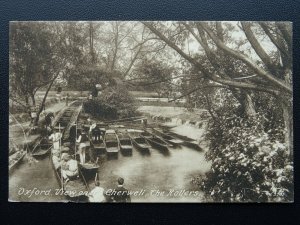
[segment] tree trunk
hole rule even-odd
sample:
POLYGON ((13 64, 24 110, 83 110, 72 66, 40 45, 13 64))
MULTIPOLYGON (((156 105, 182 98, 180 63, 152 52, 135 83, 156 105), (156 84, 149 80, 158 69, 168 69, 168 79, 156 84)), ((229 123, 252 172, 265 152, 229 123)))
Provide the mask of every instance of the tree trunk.
MULTIPOLYGON (((287 144, 288 148, 289 154, 292 160, 293 160, 293 104, 292 99, 290 100, 291 99, 282 98, 281 101, 283 113, 283 117, 286 131, 285 136, 285 143, 287 144)), ((291 85, 292 81, 292 70, 290 69, 286 69, 284 79, 285 77, 285 82, 287 85, 291 85)))
POLYGON ((251 97, 250 94, 243 92, 242 93, 242 102, 243 112, 246 117, 248 117, 255 116, 256 112, 256 110, 255 110, 253 102, 251 97))
POLYGON ((41 104, 39 109, 37 113, 37 117, 36 117, 34 122, 34 126, 37 126, 38 125, 40 113, 42 112, 47 98, 48 93, 50 90, 55 80, 58 76, 58 74, 51 82, 48 87, 44 96, 41 104))
POLYGON ((217 118, 214 114, 214 111, 212 106, 211 104, 211 100, 209 95, 207 94, 205 94, 206 103, 207 105, 207 109, 210 115, 214 122, 215 123, 219 123, 217 119, 218 116, 219 118, 219 115, 217 115, 217 118))
POLYGON ((27 107, 29 104, 29 99, 28 95, 25 95, 25 103, 27 107))
POLYGON ((91 59, 92 63, 95 63, 94 46, 93 48, 94 40, 94 34, 93 25, 91 22, 89 27, 90 39, 90 51, 91 59))
POLYGON ((289 154, 292 160, 293 158, 293 113, 292 104, 287 103, 285 100, 281 100, 282 108, 283 112, 283 116, 285 128, 286 129, 285 136, 285 142, 287 145, 289 154))
POLYGON ((36 106, 36 103, 34 94, 30 94, 30 97, 32 102, 32 106, 36 106))

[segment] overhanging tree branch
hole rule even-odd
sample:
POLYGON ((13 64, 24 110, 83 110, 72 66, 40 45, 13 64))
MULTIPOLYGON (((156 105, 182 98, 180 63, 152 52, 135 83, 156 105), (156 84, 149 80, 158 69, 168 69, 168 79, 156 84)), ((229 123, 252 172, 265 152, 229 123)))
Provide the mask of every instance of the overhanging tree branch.
POLYGON ((208 34, 219 48, 220 48, 232 56, 240 60, 241 60, 247 65, 254 71, 263 78, 268 80, 277 87, 285 91, 289 94, 292 94, 292 88, 287 86, 284 82, 281 81, 276 78, 271 74, 261 68, 247 56, 228 47, 218 38, 206 24, 202 23, 200 23, 200 25, 208 34))
POLYGON ((242 27, 245 34, 251 45, 257 54, 261 59, 267 67, 271 72, 275 72, 275 70, 274 65, 269 56, 265 51, 256 38, 251 29, 251 24, 248 22, 241 22, 242 27))
POLYGON ((275 38, 273 34, 272 35, 268 27, 268 25, 264 22, 259 22, 259 24, 262 28, 266 34, 270 39, 272 42, 281 53, 283 56, 288 57, 288 53, 287 53, 285 48, 280 41, 277 41, 279 40, 275 38))
POLYGON ((215 74, 214 73, 210 73, 204 66, 199 63, 193 58, 188 55, 175 44, 172 42, 165 36, 155 28, 153 27, 151 23, 147 22, 143 22, 143 24, 147 27, 156 35, 164 41, 168 46, 172 48, 177 52, 185 59, 194 65, 202 72, 204 76, 218 83, 231 86, 238 88, 243 88, 257 90, 270 93, 277 95, 279 91, 272 89, 258 86, 254 84, 224 79, 219 77, 215 74))

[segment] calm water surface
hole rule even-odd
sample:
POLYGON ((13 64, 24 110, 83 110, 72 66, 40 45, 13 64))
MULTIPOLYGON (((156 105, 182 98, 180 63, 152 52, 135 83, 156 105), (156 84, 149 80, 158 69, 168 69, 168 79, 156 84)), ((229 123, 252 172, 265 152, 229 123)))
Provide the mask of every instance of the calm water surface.
MULTIPOLYGON (((99 162, 100 163, 99 174, 101 186, 106 190, 115 188, 117 185, 117 178, 121 176, 125 179, 125 187, 132 192, 132 202, 199 202, 203 201, 202 193, 198 192, 197 186, 191 182, 192 178, 208 171, 210 167, 210 163, 206 162, 204 158, 204 153, 185 147, 180 148, 170 148, 168 155, 156 149, 150 149, 150 154, 148 155, 134 149, 131 156, 125 156, 119 153, 117 159, 109 159, 104 155, 100 155, 99 162)), ((48 156, 47 158, 29 164, 25 158, 21 165, 10 175, 9 182, 9 199, 12 201, 51 201, 65 201, 64 195, 55 194, 55 189, 60 189, 48 156), (31 190, 35 188, 49 192, 39 194, 26 194, 25 190, 31 190)), ((93 181, 90 181, 90 189, 94 187, 93 181)))

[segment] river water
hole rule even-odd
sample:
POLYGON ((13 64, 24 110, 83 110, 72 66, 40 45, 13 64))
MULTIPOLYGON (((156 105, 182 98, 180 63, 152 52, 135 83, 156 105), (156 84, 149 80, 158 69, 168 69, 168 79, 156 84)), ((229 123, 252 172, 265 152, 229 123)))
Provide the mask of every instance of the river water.
MULTIPOLYGON (((192 178, 200 174, 207 172, 210 168, 210 163, 205 160, 204 153, 183 146, 180 148, 170 148, 168 156, 156 149, 150 149, 150 154, 148 155, 134 149, 131 156, 125 156, 119 153, 117 159, 109 159, 104 155, 100 157, 100 166, 99 171, 100 185, 106 190, 112 189, 116 187, 118 177, 122 177, 126 180, 124 186, 131 191, 131 196, 132 202, 203 202, 203 195, 198 189, 196 185, 191 182, 192 178)), ((56 192, 59 187, 49 157, 42 160, 30 163, 24 158, 22 164, 9 176, 9 197, 10 201, 19 201, 50 202, 65 201, 64 196, 56 192)), ((94 187, 93 181, 90 181, 90 189, 94 187)))

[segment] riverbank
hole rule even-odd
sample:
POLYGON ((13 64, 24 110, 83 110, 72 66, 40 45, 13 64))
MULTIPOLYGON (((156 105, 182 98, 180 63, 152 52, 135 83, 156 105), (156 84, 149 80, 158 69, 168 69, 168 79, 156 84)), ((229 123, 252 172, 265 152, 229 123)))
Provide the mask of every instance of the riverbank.
MULTIPOLYGON (((14 120, 16 124, 10 124, 9 127, 9 140, 18 146, 22 146, 24 144, 24 140, 27 143, 36 140, 37 136, 38 135, 28 135, 26 134, 27 132, 30 128, 30 121, 20 122, 12 115, 10 115, 10 119, 14 120)), ((66 103, 64 102, 61 102, 53 104, 47 108, 46 112, 52 112, 55 114, 62 110, 65 107, 66 103)), ((40 117, 40 121, 44 120, 46 113, 41 113, 40 117)))

